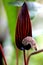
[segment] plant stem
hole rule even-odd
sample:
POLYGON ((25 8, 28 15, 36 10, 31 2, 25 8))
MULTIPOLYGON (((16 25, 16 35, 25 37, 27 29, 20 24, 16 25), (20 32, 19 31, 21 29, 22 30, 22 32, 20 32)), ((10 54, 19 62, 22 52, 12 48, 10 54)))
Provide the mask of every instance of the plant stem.
POLYGON ((5 64, 6 65, 7 65, 7 64, 4 54, 3 49, 1 43, 0 45, 0 50, 2 54, 5 64))
POLYGON ((24 60, 24 64, 27 65, 26 55, 25 50, 23 50, 24 60))
POLYGON ((18 48, 16 46, 16 65, 18 65, 18 48))
POLYGON ((28 57, 27 62, 27 65, 29 61, 31 56, 39 53, 43 52, 43 49, 39 50, 35 52, 31 53, 28 57))

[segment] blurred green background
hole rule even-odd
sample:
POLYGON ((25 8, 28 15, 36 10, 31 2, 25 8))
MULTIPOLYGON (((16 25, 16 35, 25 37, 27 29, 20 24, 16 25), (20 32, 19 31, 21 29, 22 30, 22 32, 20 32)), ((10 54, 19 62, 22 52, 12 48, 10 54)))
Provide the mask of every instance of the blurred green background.
MULTIPOLYGON (((2 19, 5 18, 6 20, 3 20, 3 21, 7 21, 7 25, 8 25, 8 32, 9 32, 9 35, 7 37, 4 43, 3 43, 4 48, 3 49, 4 49, 4 53, 5 53, 5 55, 8 65, 17 65, 17 57, 18 57, 18 65, 23 65, 25 63, 23 62, 24 60, 23 60, 23 51, 19 50, 16 48, 16 45, 15 45, 16 43, 15 43, 15 29, 16 29, 17 16, 18 16, 18 13, 20 9, 20 7, 13 6, 9 4, 9 2, 16 2, 17 0, 0 0, 1 1, 1 7, 0 8, 1 10, 4 10, 0 12, 3 12, 4 14, 0 13, 1 15, 5 15, 5 16, 2 16, 2 19), (17 52, 18 54, 16 54, 17 52), (1 8, 2 8, 2 9, 1 8)), ((32 21, 33 36, 35 38, 36 41, 38 46, 38 49, 42 49, 43 48, 43 7, 41 11, 39 11, 39 9, 38 9, 38 12, 37 15, 31 14, 35 16, 33 18, 31 18, 31 21, 32 21), (34 31, 36 31, 34 32, 34 31), (34 33, 36 33, 34 34, 34 33), (39 26, 39 27, 38 27, 39 26)), ((29 65, 43 65, 43 53, 38 54, 31 57, 30 59, 29 65)), ((39 2, 39 3, 43 4, 43 1, 42 0, 41 1, 40 0, 26 0, 31 2, 32 1, 32 2, 39 2)), ((30 51, 26 51, 28 55, 30 53, 33 51, 32 49, 30 51)), ((24 0, 21 0, 21 1, 24 1, 24 0)), ((20 0, 19 0, 20 1, 20 0)))

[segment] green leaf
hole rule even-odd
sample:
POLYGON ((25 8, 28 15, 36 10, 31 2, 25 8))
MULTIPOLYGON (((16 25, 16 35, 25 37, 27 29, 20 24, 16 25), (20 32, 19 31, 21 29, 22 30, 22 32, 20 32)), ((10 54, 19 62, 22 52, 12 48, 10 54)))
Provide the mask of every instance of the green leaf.
POLYGON ((8 24, 11 37, 13 42, 14 42, 15 38, 15 29, 16 25, 17 15, 18 11, 17 13, 17 7, 13 6, 12 6, 8 4, 11 0, 3 0, 4 6, 7 14, 8 20, 8 24))

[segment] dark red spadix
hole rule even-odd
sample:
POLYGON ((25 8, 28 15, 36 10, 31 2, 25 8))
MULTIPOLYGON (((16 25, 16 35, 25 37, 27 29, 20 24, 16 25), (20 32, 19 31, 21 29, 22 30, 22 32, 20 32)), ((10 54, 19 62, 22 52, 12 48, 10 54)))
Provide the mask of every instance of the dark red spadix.
POLYGON ((32 30, 30 18, 28 10, 27 4, 24 2, 23 6, 22 6, 20 11, 18 15, 17 23, 16 28, 16 38, 15 36, 16 40, 16 45, 19 49, 23 50, 26 49, 27 50, 31 48, 31 46, 29 45, 25 46, 22 44, 22 40, 26 37, 28 36, 32 36, 32 30))

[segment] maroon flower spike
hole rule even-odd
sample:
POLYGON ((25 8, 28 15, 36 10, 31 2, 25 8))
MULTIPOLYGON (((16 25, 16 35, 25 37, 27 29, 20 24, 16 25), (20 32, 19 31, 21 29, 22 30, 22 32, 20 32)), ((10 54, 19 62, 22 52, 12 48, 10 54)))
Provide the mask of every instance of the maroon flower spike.
POLYGON ((31 27, 32 29, 31 25, 30 16, 29 16, 27 4, 26 5, 25 1, 19 13, 17 21, 16 32, 16 44, 18 48, 22 50, 26 49, 27 50, 31 48, 31 45, 24 46, 22 43, 22 41, 25 37, 30 36, 32 37, 32 31, 31 27))

